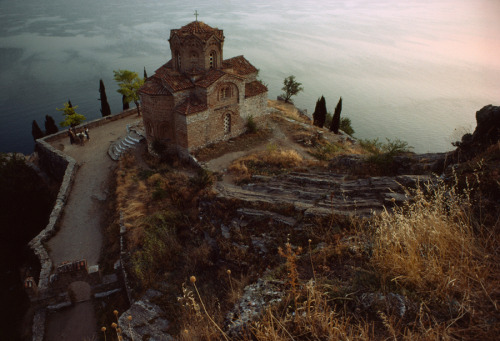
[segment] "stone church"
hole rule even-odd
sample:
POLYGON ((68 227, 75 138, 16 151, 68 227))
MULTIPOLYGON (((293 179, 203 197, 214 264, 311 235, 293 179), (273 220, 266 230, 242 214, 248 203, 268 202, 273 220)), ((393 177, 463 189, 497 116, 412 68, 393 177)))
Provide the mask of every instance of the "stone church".
POLYGON ((252 116, 257 123, 267 112, 267 87, 257 80, 258 71, 243 55, 224 60, 223 55, 224 36, 223 31, 196 20, 181 28, 171 30, 169 41, 172 59, 155 71, 154 75, 148 78, 143 86, 139 91, 147 140, 150 148, 156 143, 161 143, 171 151, 183 153, 190 152, 215 142, 225 140, 242 134, 246 129, 247 118, 252 116))

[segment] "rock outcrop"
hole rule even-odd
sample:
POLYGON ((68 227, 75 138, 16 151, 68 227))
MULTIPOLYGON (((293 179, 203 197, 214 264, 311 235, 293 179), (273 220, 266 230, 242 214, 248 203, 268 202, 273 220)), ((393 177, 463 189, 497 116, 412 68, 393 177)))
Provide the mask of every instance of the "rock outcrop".
POLYGON ((461 162, 469 160, 480 153, 486 150, 490 146, 499 142, 500 140, 500 106, 488 105, 476 112, 476 119, 477 125, 473 133, 474 134, 465 134, 460 142, 456 142, 457 149, 454 154, 455 160, 461 162))
POLYGON ((431 177, 423 175, 403 175, 395 177, 372 177, 352 180, 346 179, 345 175, 322 172, 313 172, 303 173, 293 172, 291 173, 271 177, 263 176, 253 176, 250 183, 242 186, 218 183, 216 188, 220 197, 236 199, 251 203, 282 204, 292 205, 297 211, 301 211, 306 216, 327 216, 333 213, 343 215, 353 215, 365 217, 370 216, 372 212, 382 210, 384 206, 391 206, 396 202, 406 201, 404 187, 413 186, 417 183, 428 181, 431 177))
POLYGON ((156 297, 161 296, 161 293, 153 290, 148 290, 142 298, 132 304, 130 308, 121 315, 118 323, 122 331, 122 336, 124 340, 143 340, 147 334, 149 341, 158 340, 174 340, 167 332, 169 322, 161 316, 165 315, 160 307, 152 302, 156 297))

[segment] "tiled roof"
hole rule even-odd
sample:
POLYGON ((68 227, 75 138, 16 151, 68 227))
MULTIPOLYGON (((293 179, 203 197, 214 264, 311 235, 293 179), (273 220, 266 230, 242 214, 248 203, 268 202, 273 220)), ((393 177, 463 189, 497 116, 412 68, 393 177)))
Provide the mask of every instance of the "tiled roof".
POLYGON ((194 21, 184 26, 179 29, 175 29, 171 30, 171 38, 175 33, 181 37, 190 35, 194 35, 198 37, 204 41, 208 40, 213 34, 220 39, 223 39, 223 31, 217 28, 213 28, 206 24, 200 21, 194 21))
POLYGON ((238 75, 242 76, 250 74, 258 71, 252 64, 241 55, 241 56, 234 57, 223 61, 223 68, 226 69, 231 69, 238 75))
POLYGON ((183 115, 188 115, 203 111, 207 109, 207 104, 202 102, 198 101, 191 96, 190 97, 180 104, 175 108, 176 112, 183 115))
POLYGON ((154 76, 150 76, 146 81, 139 91, 146 94, 151 95, 171 95, 171 93, 163 86, 161 81, 158 77, 154 76))
POLYGON ((268 91, 267 87, 260 82, 258 81, 254 81, 245 85, 245 98, 246 98, 258 95, 264 93, 268 91))
POLYGON ((168 63, 156 70, 155 75, 161 79, 165 83, 174 91, 179 91, 187 89, 194 87, 193 83, 185 76, 173 70, 169 66, 168 68, 168 63))
POLYGON ((206 88, 226 74, 224 72, 220 70, 213 69, 204 74, 206 75, 194 83, 198 86, 206 88))

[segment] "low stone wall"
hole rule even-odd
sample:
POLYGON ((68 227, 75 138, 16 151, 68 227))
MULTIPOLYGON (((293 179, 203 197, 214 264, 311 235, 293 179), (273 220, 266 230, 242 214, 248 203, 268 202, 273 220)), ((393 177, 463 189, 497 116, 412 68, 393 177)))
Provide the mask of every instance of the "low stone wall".
MULTIPOLYGON (((134 109, 129 109, 118 114, 107 116, 83 123, 75 128, 79 130, 86 128, 90 128, 89 129, 101 126, 113 121, 114 121, 130 116, 137 113, 137 108, 132 108, 134 109)), ((56 133, 45 137, 41 139, 47 142, 52 142, 57 141, 63 138, 68 138, 67 129, 62 130, 56 133)))
POLYGON ((41 268, 38 286, 38 289, 42 291, 48 289, 49 279, 53 265, 48 253, 43 244, 56 233, 56 227, 63 213, 64 207, 70 193, 72 184, 78 167, 75 160, 53 147, 43 139, 36 140, 37 145, 36 149, 39 154, 40 164, 41 168, 52 176, 61 181, 60 188, 53 208, 47 226, 34 238, 28 244, 39 259, 41 264, 41 268))

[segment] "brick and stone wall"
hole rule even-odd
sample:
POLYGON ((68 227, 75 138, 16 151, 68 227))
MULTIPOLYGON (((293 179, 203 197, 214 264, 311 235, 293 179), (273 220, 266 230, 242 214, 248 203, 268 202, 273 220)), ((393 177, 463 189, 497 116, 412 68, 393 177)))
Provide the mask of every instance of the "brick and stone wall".
POLYGON ((257 122, 261 120, 261 117, 265 116, 268 112, 267 103, 267 93, 263 93, 258 95, 246 98, 242 106, 242 117, 246 120, 251 115, 255 120, 257 122))

